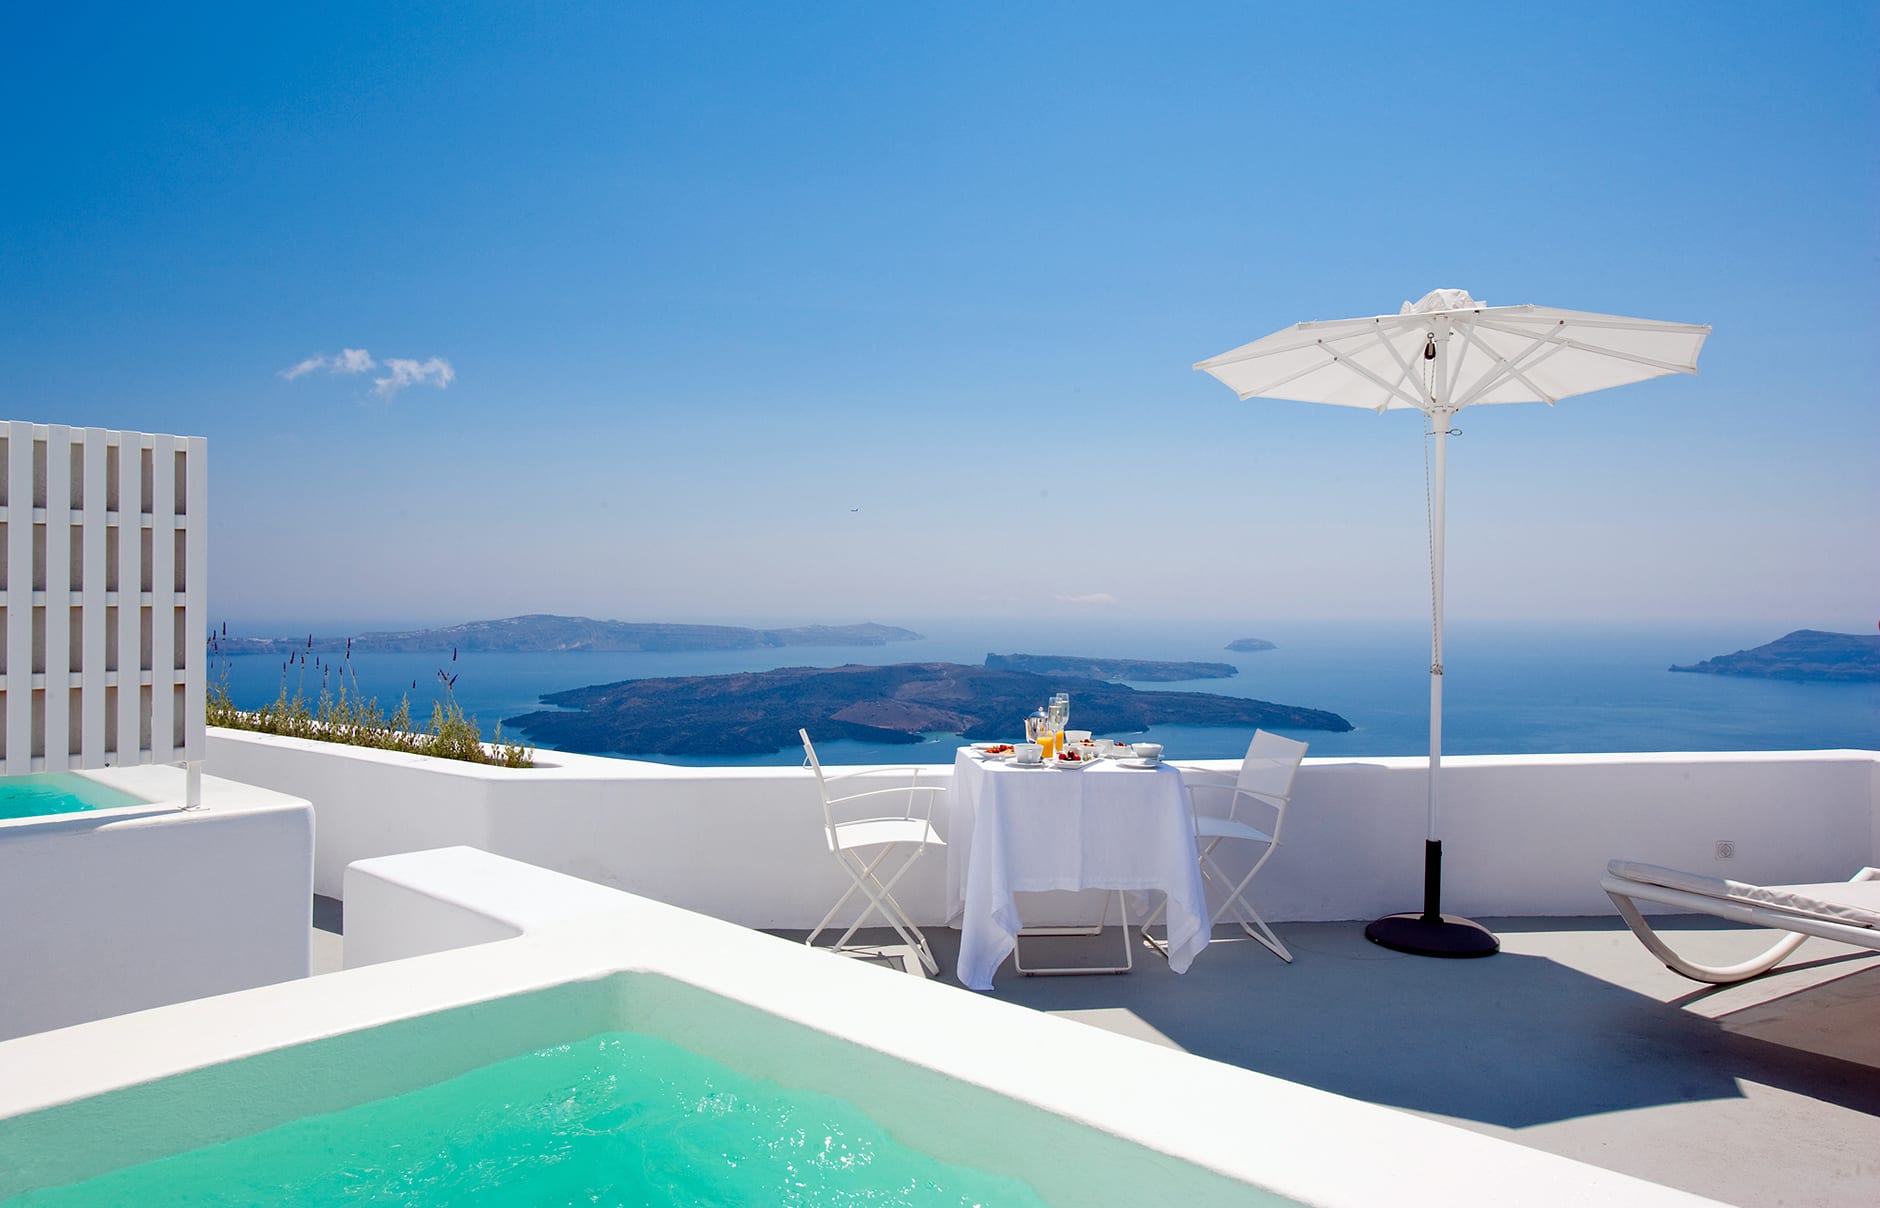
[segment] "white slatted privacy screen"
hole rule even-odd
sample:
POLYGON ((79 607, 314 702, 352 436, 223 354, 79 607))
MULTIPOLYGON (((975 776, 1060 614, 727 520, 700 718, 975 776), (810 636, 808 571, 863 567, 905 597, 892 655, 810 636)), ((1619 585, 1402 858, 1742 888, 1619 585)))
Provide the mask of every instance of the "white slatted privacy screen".
POLYGON ((192 764, 191 797, 205 741, 206 598, 206 441, 201 438, 0 421, 0 613, 6 638, 0 652, 0 766, 7 775, 145 763, 192 764))

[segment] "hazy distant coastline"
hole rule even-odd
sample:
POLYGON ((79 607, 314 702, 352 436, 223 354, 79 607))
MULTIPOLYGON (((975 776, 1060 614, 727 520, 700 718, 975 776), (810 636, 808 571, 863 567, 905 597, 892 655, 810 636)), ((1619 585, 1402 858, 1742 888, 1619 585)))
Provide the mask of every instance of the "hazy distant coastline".
POLYGON ((1093 658, 1074 656, 1019 654, 1003 655, 988 653, 983 666, 989 669, 1015 671, 1045 675, 1063 675, 1100 680, 1122 680, 1140 682, 1176 682, 1200 679, 1226 678, 1238 675, 1238 669, 1233 664, 1209 662, 1147 660, 1120 658, 1093 658))
POLYGON ((922 635, 907 629, 870 623, 832 626, 820 625, 767 629, 688 624, 606 621, 548 614, 534 614, 439 628, 394 632, 372 632, 349 637, 228 637, 218 640, 222 653, 257 654, 298 652, 335 653, 342 651, 415 653, 460 650, 468 652, 523 653, 574 651, 605 652, 670 652, 818 646, 877 646, 920 639, 922 635))
POLYGON ((1226 649, 1233 652, 1257 652, 1273 650, 1277 648, 1275 643, 1264 639, 1254 638, 1244 638, 1234 640, 1227 644, 1226 649))
POLYGON ((1803 681, 1842 682, 1880 681, 1880 636, 1844 634, 1801 629, 1758 647, 1708 659, 1692 665, 1670 667, 1671 671, 1803 681))

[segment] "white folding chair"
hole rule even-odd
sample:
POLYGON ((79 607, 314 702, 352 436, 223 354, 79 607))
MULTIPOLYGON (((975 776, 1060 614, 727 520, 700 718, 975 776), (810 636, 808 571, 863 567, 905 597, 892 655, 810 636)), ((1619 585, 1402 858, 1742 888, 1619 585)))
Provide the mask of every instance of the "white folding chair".
POLYGON ((850 948, 850 941, 871 915, 877 912, 917 956, 930 976, 939 972, 926 938, 892 894, 893 887, 929 846, 945 846, 931 824, 934 795, 945 790, 941 783, 919 784, 920 768, 880 768, 826 777, 806 730, 799 730, 808 766, 813 769, 823 801, 827 845, 852 883, 805 941, 814 948, 816 941, 859 890, 869 904, 829 950, 879 956, 879 950, 871 947, 850 948), (866 801, 871 810, 897 797, 903 802, 899 816, 846 818, 853 803, 866 801), (831 796, 831 785, 889 777, 911 781, 904 784, 831 796), (898 850, 905 854, 884 881, 883 864, 898 850), (925 808, 916 814, 916 804, 923 798, 925 808))
MULTIPOLYGON (((1236 777, 1229 779, 1224 774, 1201 769, 1182 768, 1193 811, 1201 871, 1205 883, 1228 888, 1225 898, 1210 918, 1210 929, 1230 914, 1249 938, 1257 940, 1289 964, 1293 957, 1244 896, 1250 883, 1278 847, 1294 779, 1309 745, 1257 729, 1236 777), (1261 851, 1247 872, 1235 883, 1214 859, 1216 849, 1230 840, 1261 845, 1261 851), (1225 813, 1204 811, 1201 798, 1226 799, 1225 813), (1270 830, 1254 824, 1249 816, 1271 811, 1270 830)), ((1143 940, 1166 955, 1166 946, 1149 936, 1148 927, 1158 919, 1166 904, 1144 923, 1143 940)))

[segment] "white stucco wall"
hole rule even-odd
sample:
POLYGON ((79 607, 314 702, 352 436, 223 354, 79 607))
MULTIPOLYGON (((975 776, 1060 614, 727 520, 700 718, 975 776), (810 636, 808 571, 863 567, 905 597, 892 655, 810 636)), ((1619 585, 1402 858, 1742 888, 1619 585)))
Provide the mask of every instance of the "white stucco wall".
POLYGON ((206 776, 199 810, 181 810, 184 774, 178 767, 119 768, 96 776, 156 803, 149 808, 0 822, 0 1016, 0 1040, 155 1006, 308 976, 314 814, 307 801, 206 776))
POLYGON ((581 879, 460 846, 420 855, 407 854, 360 861, 347 867, 344 877, 347 931, 344 958, 348 969, 507 939, 566 920, 618 910, 621 893, 581 879))
MULTIPOLYGON (((515 771, 212 729, 209 744, 210 771, 309 799, 318 817, 315 889, 341 897, 346 864, 373 857, 461 843, 750 926, 807 928, 847 886, 823 846, 820 802, 810 772, 793 768, 685 768, 546 752, 555 766, 515 771)), ((1608 859, 1622 857, 1764 881, 1832 880, 1880 859, 1880 754, 1840 752, 1461 757, 1445 762, 1445 909, 1472 915, 1584 915, 1612 913, 1597 883, 1608 859), (1734 841, 1739 855, 1727 864, 1713 859, 1717 839, 1734 841)), ((1417 758, 1308 760, 1299 776, 1283 849, 1262 874, 1257 901, 1275 921, 1353 919, 1420 907, 1426 764, 1417 758)), ((944 858, 934 852, 908 875, 898 896, 923 923, 942 921, 944 858)), ((949 778, 945 767, 924 769, 921 776, 949 778)))

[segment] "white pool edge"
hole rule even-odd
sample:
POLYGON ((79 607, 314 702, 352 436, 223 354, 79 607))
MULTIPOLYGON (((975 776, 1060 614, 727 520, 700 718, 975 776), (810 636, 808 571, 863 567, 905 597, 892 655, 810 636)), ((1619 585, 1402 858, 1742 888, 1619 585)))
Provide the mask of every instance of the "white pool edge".
POLYGON ((143 817, 182 810, 186 805, 181 797, 168 791, 168 787, 143 774, 141 766, 34 774, 63 776, 91 781, 113 790, 140 799, 124 805, 33 815, 17 818, 0 819, 0 835, 9 830, 87 821, 101 824, 113 820, 143 817))
POLYGON ((127 1015, 0 1043, 0 1121, 191 1070, 435 1012, 618 973, 658 974, 1069 1119, 1226 1176, 1310 1204, 1698 1204, 1712 1201, 1505 1141, 1109 1033, 915 978, 891 974, 674 907, 550 874, 465 847, 361 862, 398 892, 431 893, 442 908, 484 920, 483 934, 521 932, 515 937, 127 1015), (567 897, 544 896, 542 876, 566 883, 567 897))

